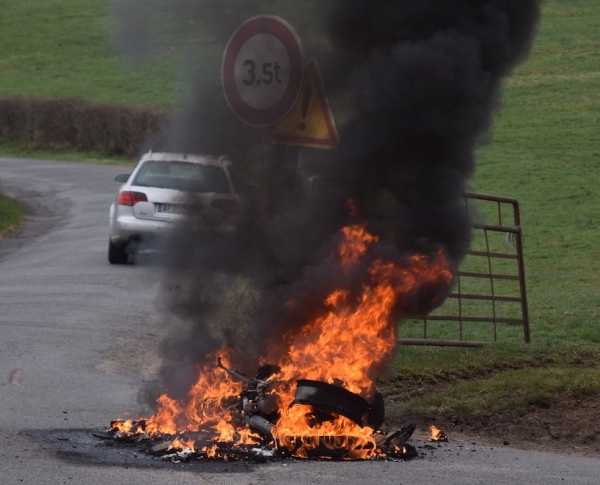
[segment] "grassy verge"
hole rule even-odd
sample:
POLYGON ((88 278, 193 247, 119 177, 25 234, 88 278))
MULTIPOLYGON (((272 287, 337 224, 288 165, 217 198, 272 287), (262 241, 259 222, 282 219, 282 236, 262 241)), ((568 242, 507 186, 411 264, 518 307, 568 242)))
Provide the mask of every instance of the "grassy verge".
POLYGON ((595 395, 598 391, 598 386, 595 380, 599 369, 578 369, 553 367, 546 369, 525 369, 503 372, 486 379, 462 381, 450 388, 431 392, 417 399, 410 405, 400 405, 394 411, 401 416, 413 411, 417 405, 423 415, 459 415, 468 414, 490 416, 500 413, 509 413, 519 416, 524 415, 536 408, 547 408, 552 406, 554 400, 566 397, 577 399, 587 395, 595 395))
POLYGON ((10 233, 18 229, 23 222, 25 218, 21 208, 18 202, 1 194, 0 195, 0 239, 10 233))
POLYGON ((536 418, 539 412, 550 412, 555 416, 553 426, 556 430, 561 429, 564 434, 571 432, 580 435, 562 443, 556 442, 557 451, 576 441, 581 445, 593 443, 597 419, 593 406, 577 410, 580 401, 594 402, 600 394, 598 346, 594 344, 565 344, 545 345, 534 343, 528 346, 497 344, 485 349, 433 348, 419 350, 403 348, 397 362, 396 376, 381 381, 379 387, 386 399, 386 417, 390 424, 400 423, 407 419, 434 422, 448 429, 456 429, 478 434, 482 433, 492 438, 507 438, 534 441, 547 433, 545 421, 536 418))

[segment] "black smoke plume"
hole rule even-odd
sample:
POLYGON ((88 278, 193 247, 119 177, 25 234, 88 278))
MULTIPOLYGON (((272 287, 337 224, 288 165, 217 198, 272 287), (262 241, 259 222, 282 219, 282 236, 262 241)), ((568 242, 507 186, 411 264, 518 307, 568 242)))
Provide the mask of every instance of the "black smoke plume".
MULTIPOLYGON (((264 146, 262 132, 244 125, 231 114, 220 91, 217 65, 210 83, 207 72, 183 66, 182 75, 194 89, 184 103, 190 108, 174 118, 168 130, 148 143, 156 149, 230 155, 241 178, 247 211, 238 232, 232 236, 201 237, 192 229, 177 233, 167 251, 164 306, 181 324, 164 342, 164 362, 157 384, 143 390, 142 397, 149 402, 166 389, 173 398, 183 398, 196 377, 196 367, 210 353, 226 344, 237 349, 238 367, 252 371, 267 345, 320 312, 324 295, 339 287, 358 288, 362 281, 349 279, 332 256, 339 238, 339 229, 353 220, 346 203, 351 198, 359 208, 357 218, 382 239, 371 256, 400 262, 409 254, 443 248, 457 265, 464 258, 470 244, 470 222, 463 199, 467 181, 475 169, 475 149, 489 129, 500 101, 501 81, 529 52, 539 15, 540 0, 337 0, 326 2, 301 2, 281 14, 287 18, 314 5, 310 18, 318 13, 324 21, 311 31, 310 22, 299 28, 308 54, 318 57, 330 97, 344 100, 344 111, 351 114, 341 128, 338 148, 324 153, 302 148, 303 171, 296 170, 297 149, 264 146), (272 149, 280 163, 265 175, 262 159, 264 149, 272 149)), ((130 32, 148 34, 166 22, 172 29, 170 42, 187 42, 174 34, 189 31, 191 19, 204 19, 205 36, 222 44, 245 18, 260 13, 277 13, 278 2, 153 1, 155 22, 139 24, 140 18, 126 17, 130 32)), ((417 300, 398 309, 397 316, 422 312, 439 300, 426 291, 417 300)), ((148 56, 148 46, 127 45, 148 56)), ((128 1, 134 12, 143 2, 128 1)))

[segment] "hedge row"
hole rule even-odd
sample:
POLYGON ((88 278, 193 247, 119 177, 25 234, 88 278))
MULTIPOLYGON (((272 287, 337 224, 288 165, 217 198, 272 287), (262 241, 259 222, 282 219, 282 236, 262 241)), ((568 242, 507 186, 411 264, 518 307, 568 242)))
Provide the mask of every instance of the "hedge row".
POLYGON ((0 97, 0 140, 14 142, 38 149, 93 152, 108 156, 120 156, 133 157, 137 155, 140 148, 149 135, 158 131, 167 119, 167 113, 155 109, 89 102, 84 100, 65 98, 28 98, 17 96, 13 97, 0 97))

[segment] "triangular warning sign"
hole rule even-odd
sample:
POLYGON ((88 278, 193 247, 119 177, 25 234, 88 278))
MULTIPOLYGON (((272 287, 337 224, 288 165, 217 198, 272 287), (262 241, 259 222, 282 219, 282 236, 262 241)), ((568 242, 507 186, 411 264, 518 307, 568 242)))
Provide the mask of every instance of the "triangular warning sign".
POLYGON ((280 144, 319 148, 333 148, 337 146, 339 139, 332 113, 329 104, 324 85, 316 59, 310 58, 306 65, 303 85, 298 102, 290 114, 276 126, 273 136, 273 143, 280 144))

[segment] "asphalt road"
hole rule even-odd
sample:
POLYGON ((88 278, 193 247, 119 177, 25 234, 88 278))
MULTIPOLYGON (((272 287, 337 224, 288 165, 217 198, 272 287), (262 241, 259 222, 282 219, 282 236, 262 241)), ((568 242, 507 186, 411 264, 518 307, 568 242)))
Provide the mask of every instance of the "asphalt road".
POLYGON ((176 464, 164 463, 130 450, 110 449, 92 433, 106 429, 111 419, 123 417, 124 411, 141 412, 136 403, 136 392, 143 380, 151 379, 158 361, 155 347, 170 319, 155 308, 161 274, 160 266, 111 266, 107 261, 108 207, 118 185, 113 176, 123 171, 116 167, 60 162, 0 158, 0 191, 21 200, 30 219, 20 236, 0 242, 0 484, 156 484, 341 484, 499 484, 599 484, 600 460, 544 453, 454 441, 431 448, 417 439, 411 443, 419 448, 420 458, 409 461, 337 462, 288 460, 264 463, 210 463, 176 464))

